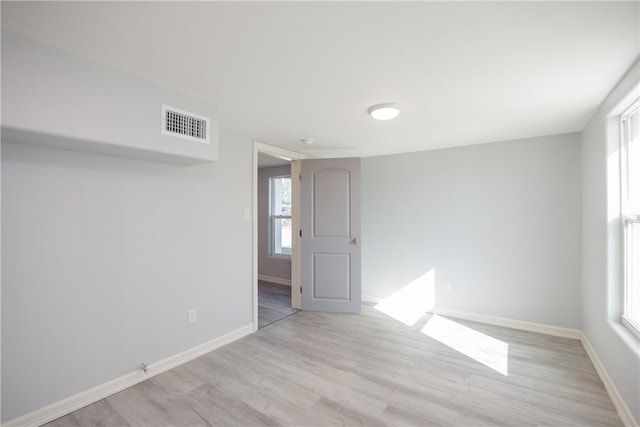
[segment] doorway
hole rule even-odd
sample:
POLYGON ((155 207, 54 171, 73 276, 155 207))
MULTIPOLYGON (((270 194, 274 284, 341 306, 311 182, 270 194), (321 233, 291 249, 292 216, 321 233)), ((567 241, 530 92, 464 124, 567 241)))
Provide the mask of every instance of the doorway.
MULTIPOLYGON (((360 158, 302 160, 304 155, 254 141, 253 175, 253 330, 257 330, 259 326, 259 271, 258 256, 260 247, 271 250, 271 254, 290 256, 289 274, 290 302, 292 309, 302 309, 304 296, 306 310, 317 310, 333 312, 360 312, 361 293, 360 206, 360 158), (290 221, 290 241, 272 239, 269 243, 258 238, 258 192, 259 160, 265 155, 290 162, 290 217, 285 219, 290 221), (304 234, 305 246, 301 246, 304 234)), ((274 224, 279 220, 284 220, 281 209, 270 221, 274 224)), ((280 231, 286 226, 282 222, 279 226, 280 231)))
POLYGON ((296 268, 292 268, 298 256, 298 248, 297 233, 292 232, 297 229, 297 192, 300 185, 291 178, 298 176, 295 172, 300 154, 286 151, 279 148, 254 142, 254 210, 254 245, 253 249, 254 255, 254 330, 270 325, 294 314, 300 306, 299 295, 294 293, 291 289, 299 290, 299 282, 296 278, 296 268))

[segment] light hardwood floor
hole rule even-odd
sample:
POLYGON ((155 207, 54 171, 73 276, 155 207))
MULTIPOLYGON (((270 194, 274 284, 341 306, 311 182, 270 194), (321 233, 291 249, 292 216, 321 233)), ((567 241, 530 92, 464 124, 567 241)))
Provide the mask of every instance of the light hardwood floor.
POLYGON ((259 328, 261 328, 285 318, 291 315, 297 311, 291 307, 291 287, 272 283, 264 281, 258 281, 258 318, 259 328))
POLYGON ((508 376, 503 375, 427 336, 421 330, 431 316, 425 315, 414 327, 409 327, 365 304, 361 315, 300 312, 220 349, 52 422, 48 426, 247 426, 270 425, 325 426, 351 425, 444 426, 520 426, 533 425, 556 426, 622 426, 621 422, 592 364, 578 341, 462 321, 456 322, 508 344, 508 376))

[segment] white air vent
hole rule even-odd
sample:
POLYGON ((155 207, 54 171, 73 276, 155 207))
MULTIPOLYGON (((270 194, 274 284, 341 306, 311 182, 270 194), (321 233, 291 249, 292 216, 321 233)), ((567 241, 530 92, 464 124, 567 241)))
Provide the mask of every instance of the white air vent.
POLYGON ((193 113, 188 112, 166 105, 162 105, 162 134, 168 135, 190 140, 208 144, 209 143, 210 123, 210 119, 193 113))

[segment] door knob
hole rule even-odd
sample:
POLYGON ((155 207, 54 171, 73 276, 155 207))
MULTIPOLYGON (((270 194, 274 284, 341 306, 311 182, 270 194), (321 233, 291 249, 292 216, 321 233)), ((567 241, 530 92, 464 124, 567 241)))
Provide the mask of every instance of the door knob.
POLYGON ((358 245, 360 242, 358 238, 354 238, 352 241, 352 242, 354 245, 358 245))

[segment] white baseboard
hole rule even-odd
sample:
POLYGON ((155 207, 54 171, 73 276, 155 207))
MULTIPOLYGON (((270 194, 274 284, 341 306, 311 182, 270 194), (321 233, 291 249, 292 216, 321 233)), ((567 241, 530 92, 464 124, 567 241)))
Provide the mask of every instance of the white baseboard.
POLYGON ((72 396, 66 398, 42 408, 4 423, 1 427, 12 427, 39 426, 93 403, 178 366, 183 364, 243 337, 253 332, 253 324, 248 324, 224 335, 180 353, 148 365, 148 369, 146 373, 141 370, 135 371, 72 396))
POLYGON ((439 315, 482 323, 514 329, 544 334, 548 335, 580 340, 582 336, 582 332, 580 330, 555 326, 537 323, 518 320, 476 313, 472 313, 442 308, 435 308, 430 311, 439 315))
POLYGON ((361 299, 364 303, 365 302, 376 304, 377 304, 383 301, 385 299, 383 298, 382 298, 370 295, 364 294, 361 295, 361 299))
POLYGON ((291 280, 260 274, 258 274, 258 280, 264 281, 272 283, 279 284, 287 286, 291 286, 291 280))
POLYGON ((613 381, 604 367, 593 347, 584 332, 581 337, 581 340, 587 354, 590 358, 606 389, 613 402, 620 417, 626 427, 638 427, 640 424, 635 420, 633 415, 629 408, 615 386, 613 381))
MULTIPOLYGON (((442 308, 434 308, 428 311, 440 315, 450 317, 498 326, 555 336, 580 340, 583 333, 579 330, 549 325, 506 318, 482 314, 454 310, 442 308)), ((383 301, 384 298, 363 294, 361 298, 363 302, 377 304, 383 301)))

